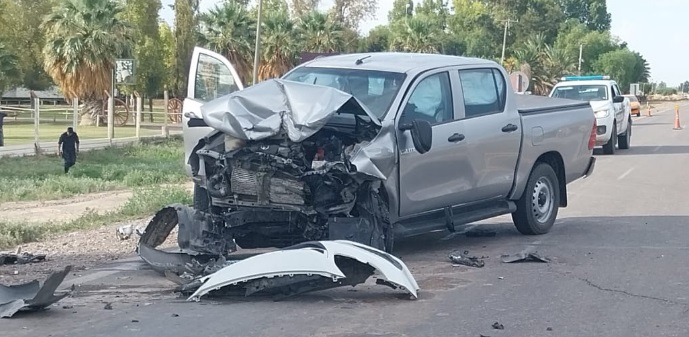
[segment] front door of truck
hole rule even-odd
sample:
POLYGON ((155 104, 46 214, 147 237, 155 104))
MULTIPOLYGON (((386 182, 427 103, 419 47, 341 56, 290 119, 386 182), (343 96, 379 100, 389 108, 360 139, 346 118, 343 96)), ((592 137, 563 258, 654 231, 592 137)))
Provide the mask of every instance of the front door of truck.
POLYGON ((438 70, 422 75, 414 81, 408 95, 402 101, 402 111, 397 117, 398 125, 416 119, 423 119, 431 121, 433 132, 432 146, 429 152, 420 155, 414 148, 411 131, 397 131, 397 137, 399 153, 400 195, 400 217, 404 218, 424 212, 436 210, 456 204, 463 193, 471 183, 468 178, 473 175, 468 158, 464 138, 467 131, 455 113, 460 104, 454 96, 458 80, 457 76, 446 70, 438 70))
POLYGON ((189 72, 187 91, 187 96, 184 101, 182 121, 185 155, 184 163, 188 173, 191 174, 191 168, 187 163, 192 150, 197 145, 198 141, 214 130, 206 125, 201 114, 200 107, 205 103, 244 88, 240 78, 233 66, 226 58, 219 54, 203 48, 196 47, 193 52, 189 72))
POLYGON ((464 114, 463 122, 466 129, 465 149, 471 168, 468 172, 474 172, 470 178, 471 188, 461 201, 465 203, 490 199, 506 196, 511 190, 519 154, 522 133, 520 116, 515 106, 507 106, 507 94, 508 86, 503 73, 496 68, 460 69, 459 74, 464 105, 461 109, 464 114))

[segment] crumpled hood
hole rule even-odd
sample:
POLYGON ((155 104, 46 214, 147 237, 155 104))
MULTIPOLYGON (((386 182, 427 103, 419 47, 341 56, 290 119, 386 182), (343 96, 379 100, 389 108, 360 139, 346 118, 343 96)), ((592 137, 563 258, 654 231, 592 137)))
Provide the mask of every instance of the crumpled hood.
POLYGON ((609 101, 591 101, 589 102, 594 112, 597 111, 609 109, 611 104, 610 103, 609 101))
POLYGON ((311 136, 321 129, 335 113, 340 112, 361 115, 367 115, 375 124, 380 126, 380 120, 353 96, 344 92, 333 88, 279 79, 271 79, 206 103, 200 108, 204 120, 207 125, 231 136, 240 139, 253 141, 268 138, 278 134, 284 130, 291 141, 300 142, 311 136))

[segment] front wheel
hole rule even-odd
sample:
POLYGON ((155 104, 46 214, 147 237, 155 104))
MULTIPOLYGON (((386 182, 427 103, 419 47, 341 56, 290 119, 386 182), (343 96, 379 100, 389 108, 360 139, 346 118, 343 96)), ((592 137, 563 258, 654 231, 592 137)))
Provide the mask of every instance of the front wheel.
POLYGON ((619 136, 618 141, 620 150, 621 149, 628 149, 630 148, 630 144, 632 133, 632 122, 631 117, 628 122, 627 130, 626 130, 624 134, 619 136))
POLYGON ((531 173, 527 182, 526 189, 523 195, 517 202, 517 211, 511 214, 513 221, 518 231, 525 235, 538 235, 547 233, 552 228, 557 216, 560 203, 560 194, 558 178, 554 170, 550 165, 543 163, 537 163, 531 173))

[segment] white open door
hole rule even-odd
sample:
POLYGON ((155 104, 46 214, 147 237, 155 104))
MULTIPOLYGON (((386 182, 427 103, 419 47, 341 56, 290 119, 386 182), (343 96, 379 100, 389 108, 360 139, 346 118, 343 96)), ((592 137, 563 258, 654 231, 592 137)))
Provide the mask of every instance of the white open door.
POLYGON ((210 133, 213 129, 205 125, 199 108, 205 103, 245 88, 238 74, 231 63, 223 56, 207 49, 196 47, 193 52, 189 71, 187 95, 184 101, 182 119, 185 154, 184 162, 188 174, 191 174, 191 168, 187 163, 192 150, 197 145, 198 141, 210 133))

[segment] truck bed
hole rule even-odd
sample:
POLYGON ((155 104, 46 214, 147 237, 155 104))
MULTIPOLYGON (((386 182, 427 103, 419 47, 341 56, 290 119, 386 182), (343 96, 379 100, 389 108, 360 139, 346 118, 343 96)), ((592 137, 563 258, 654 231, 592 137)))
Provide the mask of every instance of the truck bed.
POLYGON ((589 102, 574 100, 559 98, 553 98, 545 96, 525 95, 515 95, 518 112, 521 114, 527 114, 546 113, 556 111, 585 108, 589 106, 589 102))

